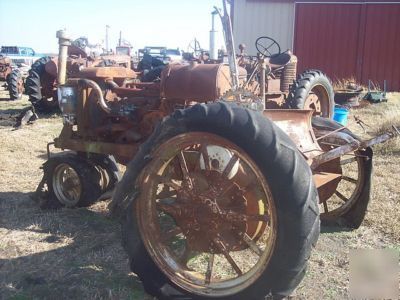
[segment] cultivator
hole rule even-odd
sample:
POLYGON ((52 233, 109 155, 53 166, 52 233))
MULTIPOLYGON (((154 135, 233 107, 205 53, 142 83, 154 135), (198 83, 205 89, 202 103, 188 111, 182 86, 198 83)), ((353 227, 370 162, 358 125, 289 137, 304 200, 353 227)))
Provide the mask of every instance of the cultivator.
MULTIPOLYGON (((52 142, 56 148, 71 150, 60 154, 51 154, 43 167, 45 175, 38 189, 42 207, 87 206, 113 190, 119 180, 109 209, 123 218, 123 242, 131 262, 131 268, 141 279, 147 292, 163 299, 193 298, 200 299, 260 299, 270 293, 277 297, 287 296, 301 281, 310 252, 319 235, 319 220, 357 227, 361 224, 368 204, 372 169, 372 145, 396 136, 396 130, 363 142, 346 128, 328 118, 315 115, 315 110, 286 109, 267 110, 275 82, 273 65, 264 50, 248 73, 237 64, 230 27, 225 26, 231 66, 220 64, 172 64, 164 68, 159 79, 152 82, 141 82, 141 74, 121 67, 85 68, 66 81, 65 34, 61 32, 58 80, 58 97, 64 123, 61 135, 52 142), (120 181, 116 161, 128 167, 120 181)), ((327 94, 327 88, 315 82, 305 87, 311 92, 302 100, 327 94)), ((295 65, 279 64, 284 76, 278 86, 285 86, 295 65)), ((305 77, 308 82, 322 73, 314 71, 305 77)), ((286 101, 287 92, 279 91, 276 95, 286 101)), ((230 22, 225 9, 223 22, 230 22)), ((319 115, 330 116, 321 109, 319 115)), ((290 54, 287 62, 295 62, 290 54)))

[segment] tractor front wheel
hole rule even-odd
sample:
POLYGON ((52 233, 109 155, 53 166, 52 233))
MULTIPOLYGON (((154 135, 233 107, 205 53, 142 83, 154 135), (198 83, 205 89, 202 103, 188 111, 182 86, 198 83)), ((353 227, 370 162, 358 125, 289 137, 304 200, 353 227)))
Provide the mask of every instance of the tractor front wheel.
POLYGON ((222 103, 196 105, 189 109, 178 111, 161 123, 129 165, 114 195, 129 203, 122 226, 124 246, 129 256, 132 270, 140 277, 147 292, 161 299, 262 299, 269 294, 279 297, 288 296, 303 278, 310 253, 319 236, 319 215, 317 201, 318 197, 310 169, 288 136, 271 122, 260 114, 243 108, 222 103))
POLYGON ((23 94, 24 88, 24 84, 21 72, 17 69, 16 69, 12 71, 12 72, 8 77, 7 84, 9 92, 10 98, 12 100, 17 100, 21 99, 23 94))
POLYGON ((87 160, 72 153, 68 153, 56 154, 43 164, 44 178, 47 185, 47 195, 41 199, 40 208, 81 207, 85 207, 90 205, 96 201, 100 196, 102 191, 101 175, 95 165, 91 163, 87 160))
POLYGON ((296 109, 310 109, 314 110, 314 115, 329 118, 333 118, 334 108, 334 91, 330 79, 322 72, 318 70, 307 70, 299 76, 292 86, 287 101, 289 108, 296 109))

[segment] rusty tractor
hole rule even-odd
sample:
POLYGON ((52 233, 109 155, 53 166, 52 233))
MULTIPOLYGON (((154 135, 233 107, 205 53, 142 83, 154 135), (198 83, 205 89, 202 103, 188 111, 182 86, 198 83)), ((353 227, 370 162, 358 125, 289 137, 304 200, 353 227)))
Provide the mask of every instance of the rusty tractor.
POLYGON ((248 76, 247 80, 242 86, 242 88, 256 94, 265 94, 265 104, 267 109, 277 109, 281 108, 298 109, 310 109, 314 111, 314 115, 331 118, 334 110, 334 90, 330 80, 322 71, 313 69, 305 71, 296 78, 298 58, 288 50, 281 52, 281 48, 278 42, 270 37, 264 36, 258 38, 255 43, 258 54, 256 57, 250 57, 245 54, 245 45, 239 45, 240 53, 238 56, 238 65, 246 69, 248 76), (263 86, 258 85, 260 81, 266 82, 263 86), (261 73, 266 78, 260 79, 261 73), (263 90, 259 90, 262 86, 263 90))
POLYGON ((110 212, 121 217, 124 247, 130 259, 130 268, 140 277, 147 292, 162 299, 263 299, 268 293, 278 298, 288 296, 302 280, 311 250, 319 237, 320 221, 358 227, 363 220, 369 200, 372 163, 372 145, 387 140, 397 134, 393 131, 363 142, 346 128, 328 118, 313 115, 315 110, 291 109, 265 109, 268 98, 260 92, 266 89, 266 68, 258 67, 258 94, 242 87, 247 81, 246 70, 237 66, 229 17, 224 3, 223 21, 228 52, 229 64, 170 64, 163 69, 159 81, 142 82, 134 71, 119 67, 90 67, 82 69, 66 80, 68 38, 63 30, 58 32, 60 48, 58 74, 58 99, 64 123, 61 133, 48 147, 48 159, 43 166, 44 176, 36 192, 42 208, 89 206, 99 199, 111 197, 110 212), (126 166, 126 171, 120 180, 117 162, 126 166), (52 146, 66 151, 55 154, 50 152, 52 146))
POLYGON ((18 68, 13 68, 11 59, 7 57, 0 56, 0 80, 6 83, 9 94, 10 100, 16 100, 21 99, 24 91, 24 83, 22 74, 18 68))
MULTIPOLYGON (((37 111, 42 112, 50 112, 58 110, 56 80, 58 71, 57 64, 58 58, 46 56, 39 59, 32 65, 26 80, 25 89, 30 101, 37 111)), ((87 39, 83 38, 79 38, 71 43, 68 49, 67 72, 68 76, 72 77, 79 72, 80 69, 88 67, 122 66, 126 68, 131 68, 131 59, 129 55, 122 54, 112 55, 102 55, 98 56, 85 52, 87 45, 87 39)), ((119 47, 121 51, 126 47, 119 47)))

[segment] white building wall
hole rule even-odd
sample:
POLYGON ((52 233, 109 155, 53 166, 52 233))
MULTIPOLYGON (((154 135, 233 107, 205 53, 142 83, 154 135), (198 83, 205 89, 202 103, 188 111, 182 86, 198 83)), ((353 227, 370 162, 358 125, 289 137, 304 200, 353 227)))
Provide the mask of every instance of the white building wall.
POLYGON ((256 55, 257 51, 255 47, 255 42, 258 37, 263 36, 268 36, 274 39, 280 44, 282 53, 288 49, 293 49, 294 21, 295 19, 295 4, 292 2, 269 2, 238 0, 233 0, 234 4, 233 29, 236 48, 240 43, 244 43, 247 47, 246 53, 250 55, 256 55))

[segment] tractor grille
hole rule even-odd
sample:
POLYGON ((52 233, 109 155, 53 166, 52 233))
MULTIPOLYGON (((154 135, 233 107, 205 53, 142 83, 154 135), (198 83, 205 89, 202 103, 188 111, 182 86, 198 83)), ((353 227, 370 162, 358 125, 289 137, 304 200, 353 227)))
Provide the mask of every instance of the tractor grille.
POLYGON ((296 78, 297 66, 297 57, 293 55, 290 61, 284 68, 281 77, 281 85, 280 87, 282 92, 284 92, 288 93, 289 92, 290 84, 291 86, 296 78))

